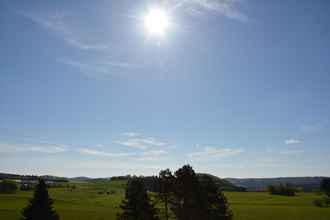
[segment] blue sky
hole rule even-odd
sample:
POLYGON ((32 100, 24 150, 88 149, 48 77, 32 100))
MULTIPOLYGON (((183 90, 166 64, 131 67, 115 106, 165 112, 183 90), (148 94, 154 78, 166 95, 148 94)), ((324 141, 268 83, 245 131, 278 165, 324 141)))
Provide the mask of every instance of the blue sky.
POLYGON ((87 176, 98 177, 129 174, 157 174, 160 170, 168 167, 174 170, 188 162, 199 172, 207 172, 223 177, 253 177, 330 175, 330 64, 329 60, 330 54, 330 2, 326 0, 308 1, 294 0, 276 1, 238 0, 198 0, 132 1, 127 0, 119 1, 100 0, 94 1, 24 1, 2 0, 0 7, 0 171, 24 174, 50 174, 64 176, 87 176), (150 36, 145 29, 143 19, 148 9, 156 6, 168 11, 171 25, 164 36, 150 36))

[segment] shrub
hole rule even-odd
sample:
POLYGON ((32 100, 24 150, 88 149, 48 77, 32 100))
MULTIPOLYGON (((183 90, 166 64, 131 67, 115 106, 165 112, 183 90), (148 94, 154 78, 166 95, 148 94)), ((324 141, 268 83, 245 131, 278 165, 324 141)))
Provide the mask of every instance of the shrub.
POLYGON ((298 190, 294 187, 288 184, 281 184, 279 185, 272 185, 268 186, 268 190, 270 194, 275 195, 291 196, 295 196, 295 194, 297 191, 298 190))
POLYGON ((330 198, 328 197, 324 197, 324 198, 316 200, 313 201, 314 205, 318 207, 330 207, 330 198))
POLYGON ((31 184, 21 184, 20 189, 21 191, 25 191, 34 190, 35 189, 35 185, 31 184))
POLYGON ((321 191, 323 191, 330 199, 330 178, 325 178, 321 181, 320 185, 321 191))
POLYGON ((17 191, 18 187, 15 181, 9 180, 4 180, 0 182, 0 193, 15 193, 17 191))

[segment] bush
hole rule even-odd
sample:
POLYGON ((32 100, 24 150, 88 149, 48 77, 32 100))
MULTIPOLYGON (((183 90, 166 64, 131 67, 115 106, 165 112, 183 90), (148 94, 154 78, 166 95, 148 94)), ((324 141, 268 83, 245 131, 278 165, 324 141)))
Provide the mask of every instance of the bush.
POLYGON ((31 184, 21 184, 20 189, 21 191, 25 191, 34 190, 35 189, 35 185, 31 184))
POLYGON ((269 193, 273 195, 277 195, 290 196, 295 196, 297 189, 294 187, 288 184, 281 184, 279 185, 270 185, 268 188, 269 193))
POLYGON ((316 200, 312 202, 314 203, 314 205, 318 207, 322 207, 323 205, 322 200, 316 200))
POLYGON ((4 180, 0 182, 0 193, 15 193, 17 191, 18 187, 15 181, 9 180, 4 180))
POLYGON ((320 187, 321 191, 323 191, 330 199, 330 178, 324 178, 321 182, 320 187))
POLYGON ((313 201, 314 205, 318 207, 330 207, 330 198, 326 197, 324 197, 324 198, 316 200, 313 201))

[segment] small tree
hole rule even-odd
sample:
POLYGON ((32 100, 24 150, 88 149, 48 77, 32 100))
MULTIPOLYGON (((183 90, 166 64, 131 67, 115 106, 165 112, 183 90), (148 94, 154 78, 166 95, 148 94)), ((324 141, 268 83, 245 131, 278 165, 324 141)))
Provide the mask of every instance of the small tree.
POLYGON ((323 179, 322 180, 320 186, 321 190, 329 197, 330 197, 330 178, 325 178, 323 179))
POLYGON ((4 180, 0 182, 0 193, 15 193, 17 191, 18 187, 15 181, 9 180, 4 180))
POLYGON ((26 208, 23 209, 21 213, 22 215, 21 220, 58 220, 59 218, 58 214, 56 212, 53 207, 53 201, 49 196, 46 184, 43 179, 39 179, 39 182, 36 187, 34 192, 34 196, 29 202, 29 203, 26 208))
POLYGON ((122 213, 117 215, 117 220, 158 220, 157 211, 151 203, 146 190, 141 179, 140 178, 134 177, 128 181, 126 190, 125 195, 125 200, 122 201, 121 207, 123 211, 122 213))

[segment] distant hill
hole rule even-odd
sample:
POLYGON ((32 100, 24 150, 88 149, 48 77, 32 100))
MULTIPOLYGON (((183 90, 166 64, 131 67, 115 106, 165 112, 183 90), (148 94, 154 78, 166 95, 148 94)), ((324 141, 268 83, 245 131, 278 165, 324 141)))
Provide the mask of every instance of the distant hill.
MULTIPOLYGON (((321 180, 327 177, 290 177, 268 178, 227 178, 223 179, 213 175, 204 173, 198 173, 198 178, 201 180, 207 176, 211 177, 223 191, 265 191, 269 185, 276 185, 288 183, 294 186, 298 187, 302 189, 306 192, 318 191, 319 189, 321 180)), ((82 176, 80 177, 69 178, 46 175, 42 176, 32 175, 23 175, 4 173, 0 173, 0 180, 6 179, 23 180, 36 180, 40 177, 48 181, 57 182, 66 182, 70 181, 77 182, 89 182, 102 181, 117 180, 121 180, 125 181, 131 177, 130 175, 124 176, 120 176, 108 178, 91 178, 82 176)), ((145 183, 151 191, 155 190, 156 186, 154 183, 157 177, 151 176, 144 176, 145 183)))
POLYGON ((24 181, 31 180, 37 180, 40 178, 42 178, 47 181, 58 182, 68 182, 68 179, 64 177, 60 177, 47 175, 40 176, 34 175, 22 175, 14 174, 4 173, 0 173, 0 180, 6 179, 19 180, 26 180, 24 181))
MULTIPOLYGON (((222 191, 245 191, 247 190, 243 187, 236 186, 236 185, 225 179, 222 179, 216 176, 210 174, 202 173, 197 173, 197 174, 199 181, 203 181, 203 179, 207 177, 211 177, 222 191)), ((145 176, 143 177, 141 176, 148 190, 153 191, 158 191, 158 187, 159 185, 157 181, 158 181, 158 177, 154 176, 145 176)), ((125 176, 123 176, 111 177, 111 180, 123 180, 121 181, 127 180, 133 176, 127 175, 125 176)))
POLYGON ((202 173, 198 173, 197 175, 200 181, 203 181, 203 178, 207 177, 211 177, 216 183, 221 190, 224 191, 246 191, 245 187, 239 186, 225 179, 222 179, 216 176, 209 174, 202 173))
POLYGON ((269 185, 276 185, 288 183, 294 186, 301 188, 306 192, 318 191, 319 189, 321 180, 326 177, 281 177, 277 178, 226 178, 226 180, 238 186, 240 186, 244 187, 249 191, 265 191, 269 185))
POLYGON ((70 181, 77 182, 87 182, 93 180, 93 179, 88 177, 80 176, 81 177, 77 177, 69 178, 70 181))

